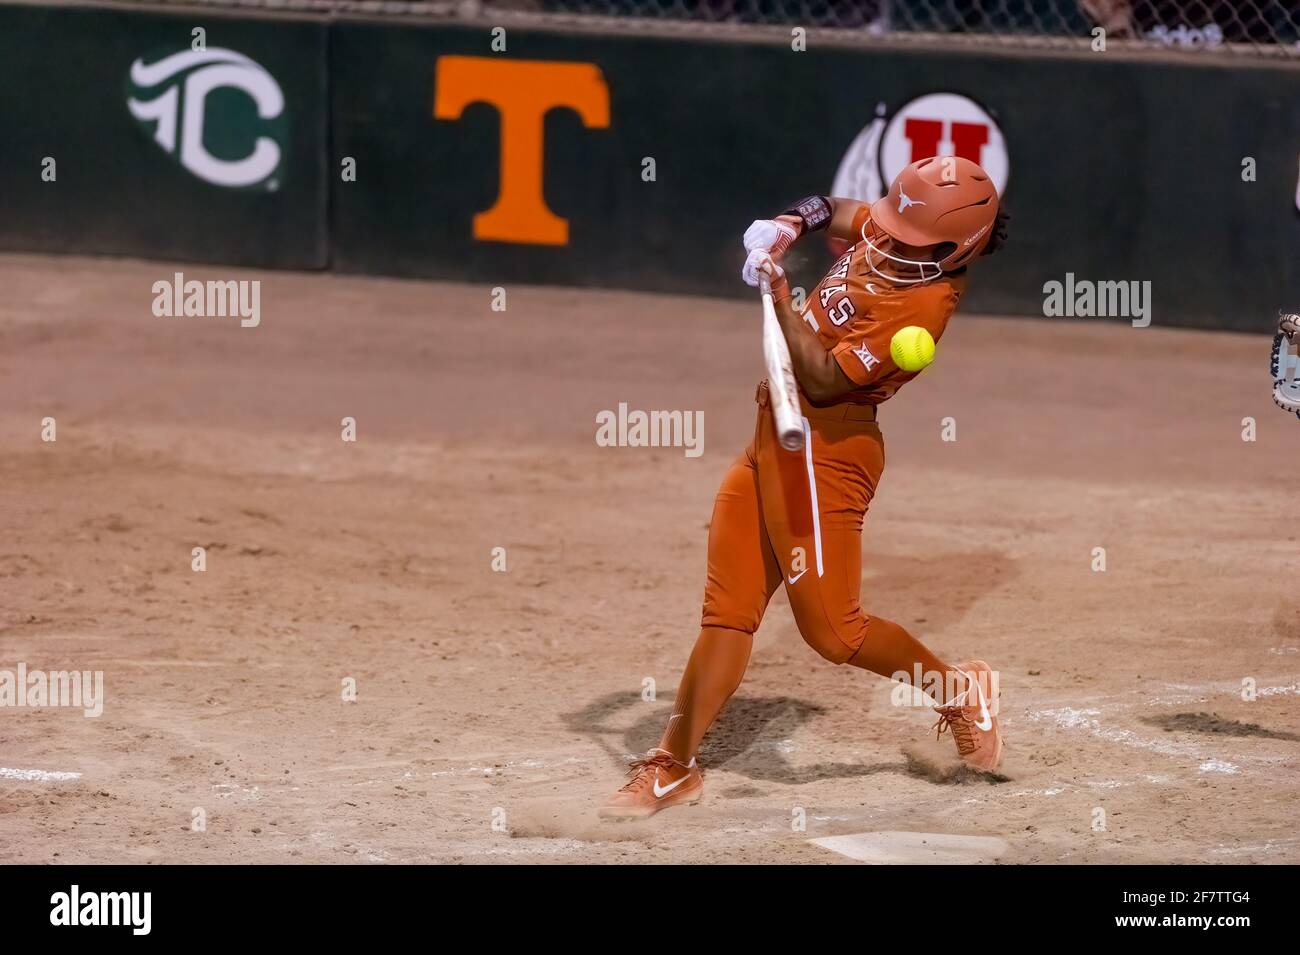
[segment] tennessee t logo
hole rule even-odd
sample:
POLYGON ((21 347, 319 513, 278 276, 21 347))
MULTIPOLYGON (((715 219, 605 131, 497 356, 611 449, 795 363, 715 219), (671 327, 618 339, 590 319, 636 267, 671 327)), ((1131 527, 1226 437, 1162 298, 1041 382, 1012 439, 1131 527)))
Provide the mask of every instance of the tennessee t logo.
POLYGON ((568 221, 554 214, 546 205, 543 190, 544 116, 553 108, 571 108, 588 128, 609 127, 609 89, 599 68, 592 63, 514 60, 482 57, 444 56, 436 60, 433 114, 436 120, 457 120, 470 103, 487 102, 499 113, 501 150, 499 188, 495 205, 473 218, 473 237, 480 240, 549 245, 568 244, 568 221))

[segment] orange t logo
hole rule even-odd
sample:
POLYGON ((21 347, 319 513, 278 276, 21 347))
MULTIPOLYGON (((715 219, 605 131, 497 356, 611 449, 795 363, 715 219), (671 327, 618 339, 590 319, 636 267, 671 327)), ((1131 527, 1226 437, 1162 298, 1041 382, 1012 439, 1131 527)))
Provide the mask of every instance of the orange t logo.
POLYGON ((457 120, 469 104, 483 101, 497 108, 502 131, 498 198, 491 208, 474 216, 473 237, 482 240, 565 246, 568 241, 568 221, 554 214, 546 205, 542 186, 545 113, 554 108, 566 107, 575 111, 588 129, 609 127, 609 92, 599 67, 589 63, 508 60, 482 57, 448 56, 438 58, 435 74, 434 119, 457 120))

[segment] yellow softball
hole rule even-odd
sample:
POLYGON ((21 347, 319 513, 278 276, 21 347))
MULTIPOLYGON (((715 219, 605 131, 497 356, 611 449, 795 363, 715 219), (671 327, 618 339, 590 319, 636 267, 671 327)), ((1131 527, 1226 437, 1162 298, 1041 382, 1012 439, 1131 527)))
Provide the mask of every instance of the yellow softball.
POLYGON ((935 358, 936 344, 930 333, 924 328, 917 326, 906 326, 893 335, 890 345, 890 354, 896 366, 906 372, 919 372, 929 365, 935 358))

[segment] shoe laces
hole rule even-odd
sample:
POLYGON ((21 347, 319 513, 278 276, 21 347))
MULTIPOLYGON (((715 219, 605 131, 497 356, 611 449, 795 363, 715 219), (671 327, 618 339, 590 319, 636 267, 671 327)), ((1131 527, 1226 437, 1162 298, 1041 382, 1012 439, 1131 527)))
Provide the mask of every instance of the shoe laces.
POLYGON ((940 716, 935 725, 937 741, 941 737, 944 730, 948 728, 956 742, 959 755, 966 755, 974 751, 976 747, 975 733, 971 723, 965 716, 962 704, 955 701, 946 706, 935 709, 940 716))
POLYGON ((660 767, 667 768, 682 765, 668 752, 661 750, 651 750, 646 756, 633 760, 629 765, 628 774, 631 778, 619 791, 631 791, 641 786, 648 777, 647 771, 653 769, 657 772, 660 767))

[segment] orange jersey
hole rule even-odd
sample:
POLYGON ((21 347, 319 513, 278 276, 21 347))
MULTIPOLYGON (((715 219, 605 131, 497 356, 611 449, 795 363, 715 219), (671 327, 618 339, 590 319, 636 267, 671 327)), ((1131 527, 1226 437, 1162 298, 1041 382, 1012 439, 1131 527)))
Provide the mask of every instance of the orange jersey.
POLYGON ((810 295, 802 316, 856 387, 839 402, 876 405, 886 400, 918 373, 900 370, 891 358, 890 345, 894 333, 912 324, 926 329, 938 343, 965 290, 965 275, 946 275, 925 284, 893 285, 872 271, 866 261, 868 246, 861 241, 842 255, 810 295))

